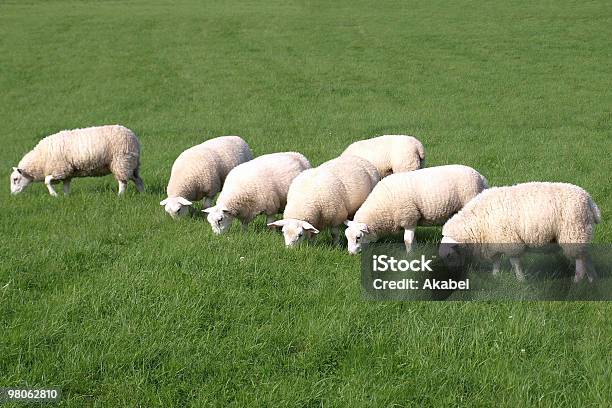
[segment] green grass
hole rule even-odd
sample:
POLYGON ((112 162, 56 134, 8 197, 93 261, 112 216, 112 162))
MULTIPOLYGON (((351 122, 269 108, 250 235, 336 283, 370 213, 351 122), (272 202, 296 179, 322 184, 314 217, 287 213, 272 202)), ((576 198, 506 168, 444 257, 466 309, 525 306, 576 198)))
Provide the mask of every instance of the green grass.
MULTIPOLYGON (((174 223, 159 206, 172 162, 182 150, 210 137, 226 134, 243 135, 256 154, 286 150, 299 150, 317 164, 336 156, 353 140, 387 133, 413 134, 425 142, 428 165, 462 163, 479 169, 494 186, 537 179, 576 183, 591 192, 604 217, 596 232, 595 242, 612 242, 612 160, 612 53, 612 4, 608 1, 411 2, 319 1, 184 1, 168 4, 156 1, 4 1, 0 3, 0 173, 7 189, 0 196, 0 386, 58 386, 63 392, 62 406, 164 406, 410 406, 603 407, 612 405, 612 307, 606 302, 476 302, 472 303, 382 302, 365 301, 360 290, 359 259, 330 244, 328 233, 314 245, 286 251, 280 235, 266 231, 261 219, 244 235, 236 226, 227 236, 214 237, 202 217, 174 223), (9 170, 42 137, 62 129, 119 122, 135 130, 142 142, 142 173, 148 193, 117 198, 112 177, 75 180, 71 197, 51 198, 40 183, 16 198, 8 195, 9 170)), ((436 240, 440 233, 420 230, 416 238, 436 240)))

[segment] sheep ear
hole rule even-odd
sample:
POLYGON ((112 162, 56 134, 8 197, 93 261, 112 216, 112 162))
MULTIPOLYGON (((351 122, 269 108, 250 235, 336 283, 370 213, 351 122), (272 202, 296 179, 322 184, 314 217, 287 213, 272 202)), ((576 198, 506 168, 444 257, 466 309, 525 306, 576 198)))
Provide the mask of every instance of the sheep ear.
POLYGON ((163 200, 159 203, 161 206, 165 206, 168 200, 168 198, 167 198, 163 200))
POLYGON ((442 241, 441 239, 441 244, 452 244, 450 245, 458 244, 458 241, 457 241, 452 238, 447 236, 443 236, 442 241))
POLYGON ((456 254, 456 250, 455 247, 458 243, 457 241, 449 237, 445 236, 444 235, 439 246, 439 248, 438 253, 441 258, 447 258, 454 254, 456 254))
POLYGON ((302 226, 304 230, 309 231, 315 234, 318 234, 320 231, 314 227, 314 226, 309 223, 304 221, 302 226))
POLYGON ((208 214, 214 211, 215 209, 215 207, 210 207, 208 208, 202 209, 201 211, 208 214))
POLYGON ((182 197, 178 197, 178 201, 181 205, 190 206, 193 204, 192 202, 182 197))
POLYGON ((369 234, 370 232, 369 228, 367 224, 361 223, 354 221, 347 220, 343 223, 348 227, 350 228, 352 227, 360 229, 358 230, 364 233, 369 234))
POLYGON ((284 220, 280 220, 267 224, 267 226, 274 229, 275 228, 282 228, 286 223, 286 221, 284 220))

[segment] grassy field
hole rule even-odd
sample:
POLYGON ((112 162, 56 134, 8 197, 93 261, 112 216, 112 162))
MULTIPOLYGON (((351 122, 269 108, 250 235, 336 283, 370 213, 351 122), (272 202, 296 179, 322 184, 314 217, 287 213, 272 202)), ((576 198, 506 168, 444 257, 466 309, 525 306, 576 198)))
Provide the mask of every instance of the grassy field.
MULTIPOLYGON (((426 146, 429 166, 458 162, 478 168, 494 186, 533 180, 567 181, 589 190, 604 216, 594 241, 612 243, 612 72, 612 3, 605 1, 414 2, 410 1, 182 1, 170 4, 156 1, 5 1, 0 2, 0 177, 6 184, 0 199, 0 387, 59 387, 63 393, 62 406, 131 407, 240 406, 408 406, 603 407, 612 405, 612 307, 607 302, 366 302, 360 290, 359 259, 332 245, 326 232, 315 245, 284 251, 281 235, 267 232, 261 219, 244 234, 236 225, 228 236, 214 237, 202 217, 173 222, 159 206, 173 161, 182 150, 216 135, 237 134, 246 138, 255 154, 287 150, 299 150, 317 164, 337 156, 351 140, 396 132, 418 136, 426 146), (118 122, 136 130, 143 146, 141 171, 148 192, 117 198, 113 177, 75 180, 72 196, 53 199, 39 183, 15 198, 8 194, 10 168, 41 138, 58 130, 118 122)), ((417 232, 417 239, 439 239, 439 229, 417 232)))

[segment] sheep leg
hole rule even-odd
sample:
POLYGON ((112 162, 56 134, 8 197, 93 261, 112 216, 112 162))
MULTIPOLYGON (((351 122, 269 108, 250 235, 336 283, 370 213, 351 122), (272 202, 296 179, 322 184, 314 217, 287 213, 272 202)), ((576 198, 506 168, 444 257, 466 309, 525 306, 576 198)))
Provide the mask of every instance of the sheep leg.
POLYGON ((522 282, 525 281, 525 276, 522 270, 520 262, 520 258, 516 257, 510 257, 510 262, 514 270, 517 280, 522 282))
POLYGON ((332 241, 334 245, 339 245, 340 243, 340 238, 339 227, 337 226, 331 228, 332 241))
POLYGON ((585 257, 585 262, 587 277, 589 281, 590 282, 594 282, 593 281, 598 279, 598 276, 594 266, 591 259, 590 255, 587 254, 585 257))
POLYGON ((499 259, 495 260, 494 259, 493 265, 492 274, 494 277, 498 277, 500 273, 501 264, 501 260, 499 259))
POLYGON ((67 179, 63 181, 63 189, 64 195, 69 195, 70 193, 70 186, 71 180, 69 179, 67 179))
POLYGON ((406 228, 404 232, 404 241, 406 249, 406 252, 409 253, 413 250, 412 246, 414 241, 415 232, 415 228, 406 228))
POLYGON ((577 283, 581 281, 584 277, 586 273, 586 267, 585 262, 582 258, 577 258, 575 262, 575 271, 574 282, 577 283))
POLYGON ((209 208, 212 207, 212 198, 208 197, 204 197, 203 202, 203 209, 209 208))
POLYGON ((118 195, 120 196, 124 194, 126 190, 127 186, 127 182, 119 180, 118 179, 119 188, 118 195))
POLYGON ((46 175, 44 182, 47 188, 50 195, 54 197, 57 197, 58 195, 52 185, 52 182, 54 179, 52 175, 48 175, 47 177, 46 175))
POLYGON ((590 283, 597 279, 597 275, 591 260, 588 255, 576 259, 576 267, 575 271, 574 282, 576 283, 582 280, 585 275, 585 273, 590 283))
POLYGON ((250 221, 248 220, 242 220, 241 223, 242 227, 242 231, 246 231, 245 232, 248 230, 248 226, 250 221))

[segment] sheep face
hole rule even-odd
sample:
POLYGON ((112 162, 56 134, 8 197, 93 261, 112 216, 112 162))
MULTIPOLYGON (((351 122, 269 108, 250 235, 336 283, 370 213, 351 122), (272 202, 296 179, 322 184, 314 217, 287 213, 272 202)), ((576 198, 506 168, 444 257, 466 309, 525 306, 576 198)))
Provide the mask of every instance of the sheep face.
POLYGON ((214 233, 217 234, 222 234, 228 231, 234 218, 234 217, 227 208, 220 206, 216 206, 208 208, 201 210, 207 214, 207 219, 211 226, 214 233))
POLYGON ((443 236, 441 243, 439 247, 439 254, 440 258, 445 259, 449 259, 457 255, 456 249, 459 244, 459 242, 452 238, 447 236, 443 236))
POLYGON ((192 202, 182 197, 170 197, 160 202, 160 205, 165 207, 165 211, 174 219, 176 219, 187 216, 189 214, 192 202))
POLYGON ((10 176, 10 182, 11 194, 15 195, 23 191, 33 181, 30 177, 26 175, 24 171, 16 167, 13 167, 13 170, 10 176))
POLYGON ((283 233, 286 247, 292 247, 304 240, 306 236, 310 237, 314 234, 318 234, 319 230, 306 221, 295 219, 284 219, 268 224, 269 227, 274 228, 281 228, 283 233))
POLYGON ((347 228, 345 231, 345 235, 347 239, 348 245, 348 250, 350 254, 356 254, 360 252, 367 244, 375 240, 374 234, 371 234, 369 229, 366 224, 353 221, 344 221, 347 228))

